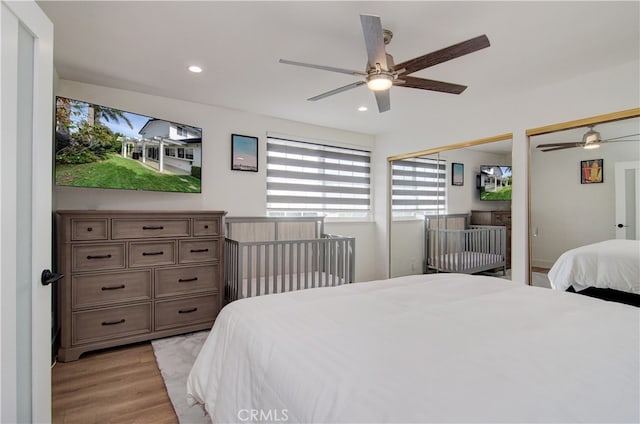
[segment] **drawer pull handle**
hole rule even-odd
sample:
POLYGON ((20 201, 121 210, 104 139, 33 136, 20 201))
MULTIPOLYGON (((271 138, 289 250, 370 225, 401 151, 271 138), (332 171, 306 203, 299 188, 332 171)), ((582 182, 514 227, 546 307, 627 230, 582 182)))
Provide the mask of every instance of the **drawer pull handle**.
POLYGON ((89 232, 93 231, 93 228, 92 227, 88 227, 87 230, 89 232))
POLYGON ((87 258, 88 260, 95 259, 107 259, 112 257, 111 253, 106 255, 88 255, 87 258))
POLYGON ((200 249, 191 249, 190 252, 192 253, 196 253, 207 252, 210 250, 207 248, 204 248, 200 249))
POLYGON ((117 321, 103 321, 102 324, 103 326, 116 325, 120 324, 125 323, 125 319, 121 319, 117 321))
POLYGON ((163 255, 164 253, 163 251, 160 251, 156 252, 143 252, 142 255, 145 256, 150 256, 163 255))
POLYGON ((204 229, 208 229, 210 227, 208 225, 204 225, 204 229))
POLYGON ((192 277, 194 278, 182 279, 182 278, 178 280, 179 283, 188 282, 198 281, 198 277, 192 277))
POLYGON ((161 230, 165 228, 162 226, 143 226, 142 229, 145 230, 161 230))
POLYGON ((124 289, 125 287, 125 285, 123 283, 122 285, 116 286, 105 286, 100 289, 103 291, 111 290, 124 289))
POLYGON ((189 309, 182 309, 177 312, 180 314, 191 313, 196 311, 199 309, 196 307, 189 309))

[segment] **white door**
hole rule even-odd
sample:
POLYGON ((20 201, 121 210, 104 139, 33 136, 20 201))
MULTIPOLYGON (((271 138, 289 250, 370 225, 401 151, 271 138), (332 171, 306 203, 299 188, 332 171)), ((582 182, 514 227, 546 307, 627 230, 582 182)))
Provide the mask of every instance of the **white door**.
POLYGON ((615 162, 615 187, 616 239, 640 239, 640 161, 615 162))
POLYGON ((11 2, 2 0, 0 12, 1 49, 0 72, 1 81, 0 136, 0 277, 0 423, 44 422, 51 422, 51 287, 42 285, 40 281, 42 271, 51 267, 52 200, 53 50, 53 26, 46 16, 33 1, 19 1, 11 2))

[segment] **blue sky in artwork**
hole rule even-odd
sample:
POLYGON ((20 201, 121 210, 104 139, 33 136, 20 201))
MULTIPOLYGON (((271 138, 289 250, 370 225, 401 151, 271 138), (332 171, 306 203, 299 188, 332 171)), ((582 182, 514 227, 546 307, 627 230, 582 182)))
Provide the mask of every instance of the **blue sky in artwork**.
POLYGON ((255 156, 257 152, 257 148, 256 139, 251 137, 239 136, 235 135, 234 138, 234 142, 233 146, 235 156, 240 154, 250 156, 255 156))
MULTIPOLYGON (((129 127, 127 123, 123 120, 116 121, 106 121, 103 117, 100 122, 115 133, 119 133, 125 136, 135 138, 140 138, 139 130, 152 118, 147 116, 124 111, 122 111, 123 115, 127 117, 134 128, 129 127)), ((78 126, 80 122, 87 119, 89 103, 75 100, 71 100, 73 105, 71 119, 74 124, 78 126)), ((71 132, 75 131, 73 128, 71 132)), ((117 110, 119 109, 111 108, 117 110)))
POLYGON ((508 166, 500 166, 500 168, 504 177, 511 177, 512 175, 512 168, 508 166))

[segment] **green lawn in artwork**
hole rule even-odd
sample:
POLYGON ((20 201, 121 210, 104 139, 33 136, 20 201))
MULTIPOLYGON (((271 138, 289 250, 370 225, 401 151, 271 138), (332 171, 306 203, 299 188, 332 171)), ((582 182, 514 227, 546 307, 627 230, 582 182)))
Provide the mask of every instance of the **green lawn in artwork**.
POLYGON ((481 193, 481 200, 511 200, 512 190, 512 186, 508 186, 494 192, 489 191, 485 191, 481 193))
POLYGON ((116 154, 109 154, 106 160, 83 164, 73 165, 56 164, 56 185, 124 189, 158 191, 182 192, 199 193, 201 184, 200 180, 188 175, 177 175, 161 174, 150 169, 135 160, 123 158, 116 154))

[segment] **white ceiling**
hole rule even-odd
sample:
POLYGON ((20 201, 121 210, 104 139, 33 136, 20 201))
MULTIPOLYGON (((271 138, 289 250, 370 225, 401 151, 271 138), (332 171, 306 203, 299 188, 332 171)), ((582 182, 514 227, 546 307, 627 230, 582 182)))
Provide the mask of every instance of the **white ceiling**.
POLYGON ((488 96, 498 97, 514 91, 525 90, 640 58, 640 2, 416 2, 272 2, 162 1, 120 2, 74 1, 70 2, 40 1, 40 6, 55 24, 55 66, 60 78, 247 111, 314 124, 372 134, 396 131, 408 126, 417 125, 429 109, 475 104, 488 96), (310 97, 355 81, 355 76, 278 64, 280 58, 364 71, 366 53, 359 18, 359 13, 380 14, 384 27, 393 31, 394 37, 387 50, 398 63, 482 34, 488 35, 492 47, 418 72, 414 76, 463 84, 470 86, 461 96, 397 87, 391 89, 391 111, 378 114, 373 95, 364 86, 315 102, 305 101, 310 97), (185 70, 189 64, 199 64, 205 71, 196 75, 185 70), (361 104, 370 108, 367 112, 355 111, 361 104))

